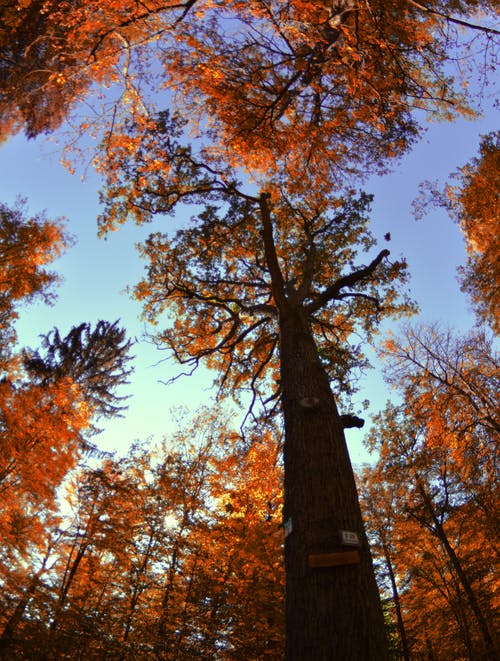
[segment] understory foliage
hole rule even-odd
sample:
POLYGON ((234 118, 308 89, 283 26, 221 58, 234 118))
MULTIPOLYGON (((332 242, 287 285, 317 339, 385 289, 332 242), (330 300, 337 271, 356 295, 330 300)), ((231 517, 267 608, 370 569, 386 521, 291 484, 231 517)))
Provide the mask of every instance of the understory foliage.
POLYGON ((95 417, 116 414, 115 389, 126 381, 128 355, 130 344, 116 324, 100 321, 93 331, 88 323, 73 330, 62 340, 57 330, 45 338, 46 356, 29 350, 17 351, 15 325, 21 307, 37 296, 50 303, 53 295, 52 287, 58 277, 46 267, 69 245, 62 222, 46 220, 43 214, 29 218, 26 209, 21 206, 13 208, 1 204, 0 211, 0 383, 0 536, 2 540, 0 565, 3 575, 19 565, 23 566, 47 539, 47 526, 57 526, 58 514, 57 490, 85 452, 91 449, 92 422, 95 417), (90 357, 83 370, 81 362, 90 357), (62 359, 71 356, 70 363, 62 359))
POLYGON ((68 485, 65 517, 46 521, 42 533, 35 537, 18 562, 2 568, 0 640, 7 658, 57 658, 190 659, 199 657, 223 659, 278 658, 282 657, 284 572, 282 561, 281 498, 281 473, 276 450, 276 439, 270 429, 260 430, 253 443, 245 445, 207 411, 154 449, 148 444, 136 443, 124 458, 107 457, 91 468, 83 466, 73 473, 68 485))
MULTIPOLYGON (((282 482, 279 440, 274 429, 264 426, 243 441, 208 410, 155 447, 138 441, 123 458, 109 456, 74 471, 68 484, 64 517, 45 514, 44 525, 25 541, 24 552, 2 565, 2 643, 7 655, 88 658, 190 659, 197 655, 219 659, 282 658, 283 643, 282 482)), ((404 336, 387 342, 388 375, 401 391, 402 405, 389 405, 379 416, 367 442, 381 454, 378 462, 359 475, 365 515, 396 658, 413 659, 427 655, 445 661, 461 658, 495 658, 494 645, 498 607, 495 541, 498 534, 498 474, 495 452, 499 432, 498 359, 487 334, 476 331, 461 338, 440 327, 408 327, 404 336)), ((2 539, 2 558, 10 541, 2 539)))
POLYGON ((384 351, 389 362, 388 376, 402 398, 401 405, 388 404, 378 417, 368 439, 371 448, 378 450, 380 457, 375 466, 364 470, 360 477, 366 520, 373 547, 378 577, 398 634, 400 655, 405 659, 423 658, 448 659, 496 659, 498 652, 498 558, 495 544, 500 532, 497 451, 500 434, 500 363, 492 338, 480 329, 460 337, 445 328, 435 327, 408 327, 403 337, 389 341, 384 351))

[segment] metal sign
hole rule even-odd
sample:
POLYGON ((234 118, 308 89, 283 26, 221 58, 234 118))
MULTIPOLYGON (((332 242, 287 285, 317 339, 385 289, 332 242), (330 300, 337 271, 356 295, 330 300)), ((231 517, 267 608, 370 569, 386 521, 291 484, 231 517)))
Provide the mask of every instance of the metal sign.
POLYGON ((360 543, 358 535, 356 532, 350 531, 340 530, 341 543, 343 546, 358 547, 360 546, 360 543))

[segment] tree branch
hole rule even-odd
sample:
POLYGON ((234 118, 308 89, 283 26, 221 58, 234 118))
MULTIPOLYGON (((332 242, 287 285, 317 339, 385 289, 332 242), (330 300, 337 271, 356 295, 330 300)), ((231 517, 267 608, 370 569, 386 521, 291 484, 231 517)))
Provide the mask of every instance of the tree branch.
POLYGON ((285 294, 285 285, 282 272, 278 261, 274 242, 272 222, 269 204, 269 194, 262 192, 259 198, 259 203, 262 222, 262 228, 261 232, 264 244, 264 250, 267 264, 271 278, 271 289, 274 300, 281 314, 283 314, 287 307, 287 300, 285 294))
POLYGON ((457 18, 451 16, 442 12, 427 7, 414 0, 408 0, 409 4, 410 4, 423 11, 440 17, 451 23, 467 28, 484 32, 487 34, 493 34, 500 35, 500 31, 494 28, 491 28, 457 18))
POLYGON ((384 249, 377 256, 369 265, 340 278, 321 293, 309 304, 305 308, 306 313, 309 315, 314 313, 326 305, 329 301, 346 295, 341 294, 341 290, 345 287, 352 287, 361 281, 369 278, 373 273, 382 260, 390 254, 390 250, 384 249))

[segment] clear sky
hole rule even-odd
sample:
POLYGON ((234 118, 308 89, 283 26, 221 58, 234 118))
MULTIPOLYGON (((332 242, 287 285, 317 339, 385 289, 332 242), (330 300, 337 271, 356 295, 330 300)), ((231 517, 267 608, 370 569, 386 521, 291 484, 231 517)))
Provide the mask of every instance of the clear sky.
MULTIPOLYGON (((38 346, 38 336, 56 326, 65 334, 73 325, 88 321, 120 319, 130 336, 140 339, 145 326, 140 320, 140 307, 123 290, 139 281, 144 266, 136 253, 135 244, 145 238, 152 229, 151 225, 138 228, 128 224, 104 240, 97 238, 98 195, 99 181, 90 170, 83 182, 78 174, 72 176, 59 163, 60 151, 56 144, 43 138, 29 142, 19 135, 0 147, 0 201, 11 204, 19 194, 27 198, 30 210, 34 213, 45 209, 49 217, 67 216, 69 231, 77 238, 77 244, 53 266, 65 278, 58 290, 58 302, 51 308, 39 304, 25 309, 17 328, 21 345, 38 346)), ((456 280, 456 266, 464 262, 465 250, 459 230, 444 213, 436 211, 422 221, 416 222, 411 215, 411 202, 417 194, 418 184, 425 179, 446 179, 449 174, 476 154, 480 135, 496 129, 496 117, 490 112, 483 119, 473 122, 432 125, 421 143, 402 161, 391 175, 373 180, 364 188, 375 195, 372 230, 384 246, 382 236, 390 230, 392 239, 388 245, 393 257, 406 256, 412 276, 410 290, 422 309, 418 319, 426 322, 440 320, 464 331, 472 326, 473 319, 456 280)), ((193 409, 209 400, 210 375, 204 371, 166 387, 161 383, 178 372, 178 366, 172 361, 164 361, 166 355, 141 340, 135 347, 135 373, 127 390, 132 395, 125 418, 111 422, 96 440, 105 449, 126 448, 131 441, 152 435, 159 437, 170 429, 170 406, 183 405, 193 409)), ((377 372, 373 370, 364 381, 358 400, 370 399, 375 410, 381 408, 390 394, 377 372)), ((367 459, 361 444, 363 434, 358 430, 349 430, 348 439, 353 463, 367 459)), ((156 230, 169 221, 160 219, 155 225, 156 230)))

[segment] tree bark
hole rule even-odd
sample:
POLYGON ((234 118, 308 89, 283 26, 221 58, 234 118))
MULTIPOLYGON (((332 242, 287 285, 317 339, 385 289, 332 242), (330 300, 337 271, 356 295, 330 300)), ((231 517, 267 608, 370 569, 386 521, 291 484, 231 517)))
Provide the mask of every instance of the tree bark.
POLYGON ((285 469, 285 500, 284 505, 286 588, 286 661, 383 661, 388 659, 387 643, 381 604, 361 515, 353 472, 340 419, 326 372, 321 363, 316 346, 304 313, 299 305, 281 314, 280 325, 281 381, 285 427, 284 465, 285 469), (353 550, 342 546, 340 530, 355 532, 359 539, 359 563, 322 567, 310 567, 308 559, 311 554, 330 554, 353 550))

